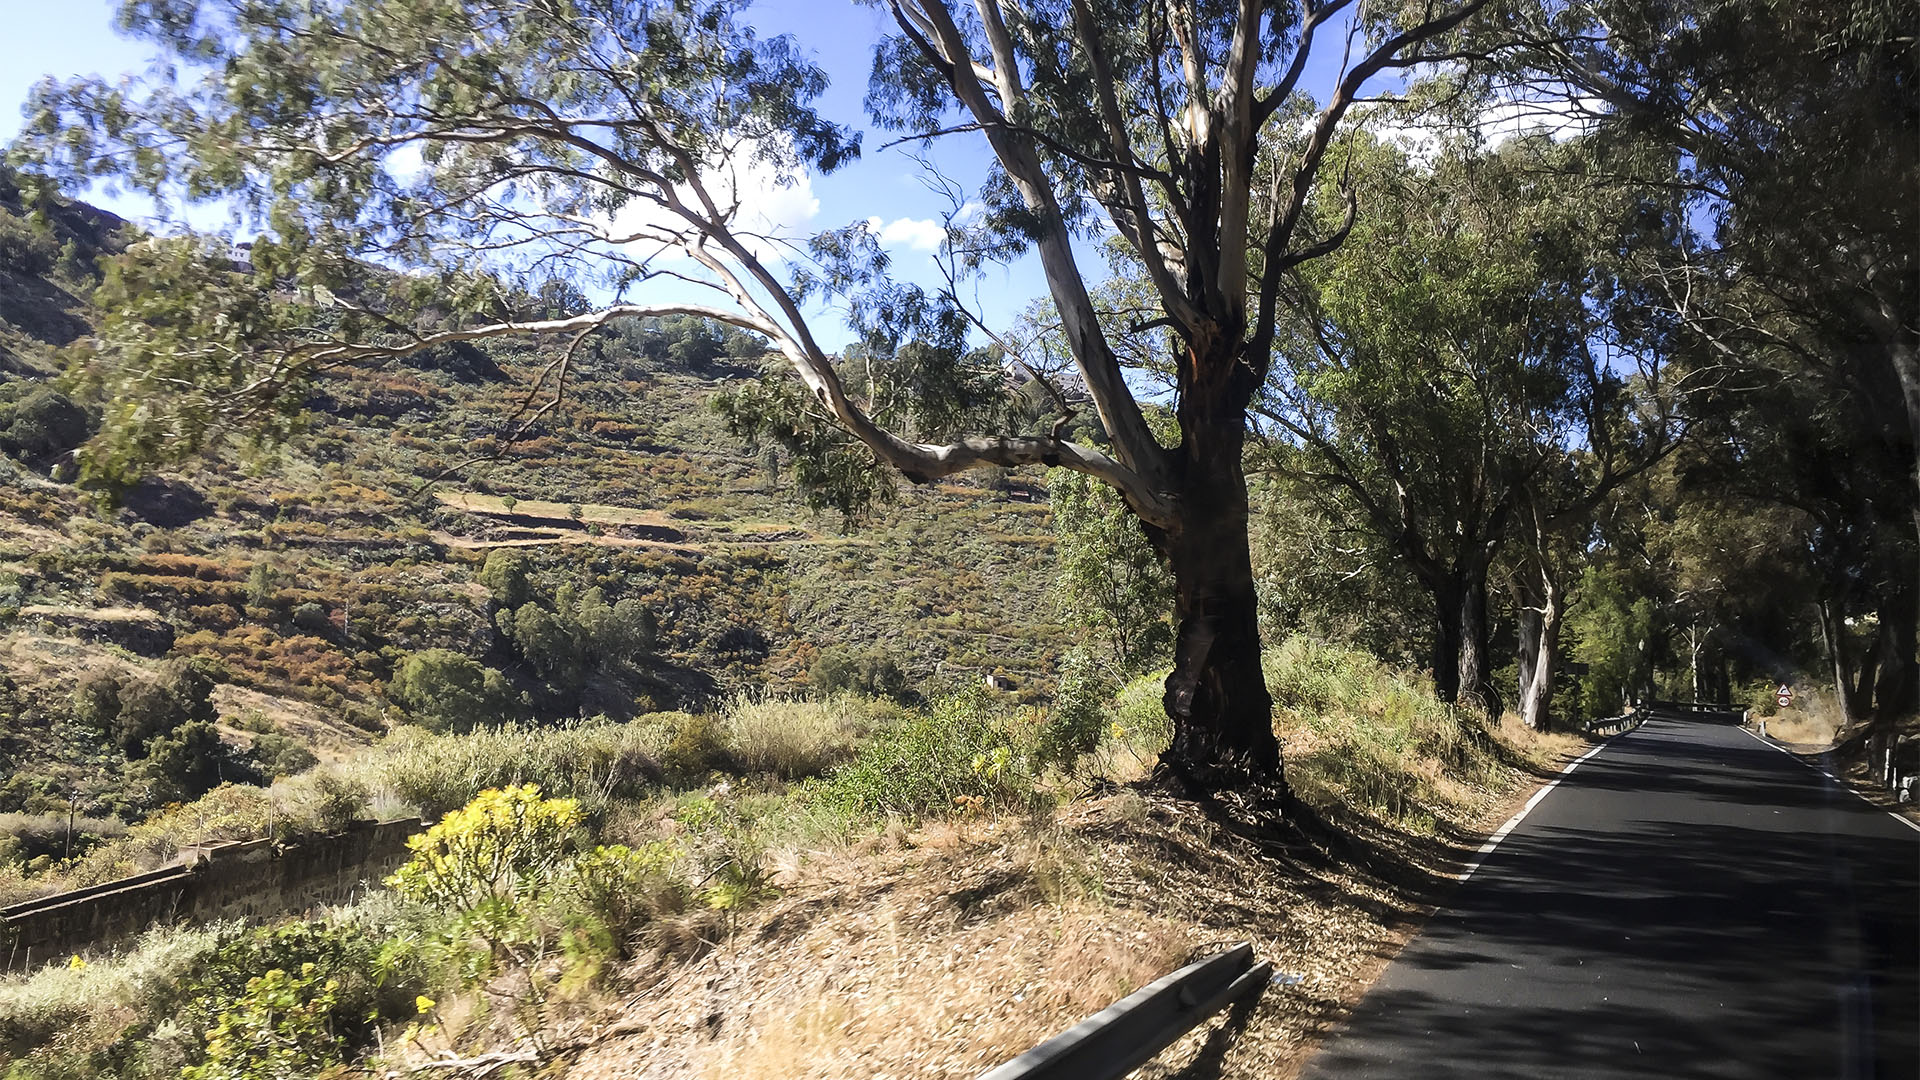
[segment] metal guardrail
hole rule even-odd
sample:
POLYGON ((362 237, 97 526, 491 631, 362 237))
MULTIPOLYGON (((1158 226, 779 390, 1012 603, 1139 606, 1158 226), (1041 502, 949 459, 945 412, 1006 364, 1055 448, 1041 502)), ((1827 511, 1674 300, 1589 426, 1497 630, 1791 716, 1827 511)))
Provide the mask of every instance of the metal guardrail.
POLYGON ((1182 968, 1154 982, 1064 1032, 977 1078, 984 1080, 1115 1080, 1134 1070, 1228 1004, 1259 993, 1272 979, 1272 964, 1254 960, 1251 944, 1243 942, 1231 949, 1182 968))
POLYGON ((1619 734, 1639 724, 1644 718, 1640 713, 1628 713, 1617 717, 1593 719, 1586 722, 1582 729, 1589 734, 1619 734))
POLYGON ((1685 702, 1645 701, 1634 711, 1615 717, 1590 720, 1581 725, 1582 730, 1590 734, 1616 734, 1631 729, 1646 720, 1664 713, 1676 717, 1683 715, 1705 716, 1710 715, 1732 716, 1739 714, 1743 723, 1748 716, 1744 707, 1725 703, 1691 701, 1685 702))

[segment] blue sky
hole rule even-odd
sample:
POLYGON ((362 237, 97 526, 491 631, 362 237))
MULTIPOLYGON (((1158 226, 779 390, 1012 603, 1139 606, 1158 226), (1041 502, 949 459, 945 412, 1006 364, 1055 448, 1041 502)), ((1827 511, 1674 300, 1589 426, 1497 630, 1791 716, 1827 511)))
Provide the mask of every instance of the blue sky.
MULTIPOLYGON (((939 283, 931 255, 945 201, 925 188, 917 162, 901 149, 878 151, 888 134, 869 130, 863 159, 830 176, 808 176, 799 186, 772 194, 768 214, 798 236, 866 219, 877 219, 883 242, 893 255, 895 276, 930 286, 939 283)), ((151 58, 145 46, 113 32, 114 0, 0 0, 5 65, 0 67, 0 142, 10 141, 21 125, 21 108, 32 85, 43 76, 114 75, 142 70, 151 58)), ((836 121, 867 129, 863 104, 873 47, 892 24, 883 9, 842 0, 758 0, 747 17, 765 33, 792 33, 830 75, 832 82, 821 106, 836 121)), ((1009 268, 988 273, 973 292, 989 325, 1005 326, 1045 288, 1036 260, 1029 257, 1009 268)), ((985 173, 985 148, 978 136, 960 136, 936 142, 929 152, 942 170, 974 188, 985 173)), ((1311 91, 1331 86, 1340 60, 1338 48, 1327 47, 1314 57, 1302 86, 1311 91)), ((150 207, 142 201, 95 190, 86 197, 135 220, 149 221, 150 207)), ((838 348, 849 339, 840 320, 829 311, 813 312, 814 333, 830 347, 838 348)), ((222 213, 212 210, 188 215, 201 228, 218 227, 222 213)), ((1104 264, 1096 256, 1083 262, 1089 274, 1104 264)), ((1332 47, 1339 38, 1328 33, 1321 44, 1332 47)))
MULTIPOLYGON (((944 202, 924 188, 916 161, 900 150, 874 152, 887 134, 868 130, 863 159, 830 176, 811 176, 800 187, 779 194, 774 216, 798 231, 814 231, 878 217, 898 276, 930 286, 939 282, 930 254, 944 202)), ((22 125, 21 111, 32 85, 44 76, 116 75, 143 70, 152 57, 146 47, 113 31, 115 0, 0 0, 0 27, 4 27, 4 65, 0 65, 0 141, 10 141, 22 125)), ((841 0, 760 0, 749 17, 765 33, 792 33, 829 73, 833 81, 821 105, 838 122, 868 129, 862 104, 873 48, 891 22, 882 10, 841 0)), ((990 324, 1004 325, 1045 288, 1038 267, 1029 259, 1007 270, 988 274, 978 293, 990 324)), ((983 151, 976 139, 949 139, 933 152, 941 167, 975 185, 983 173, 983 151)), ((124 216, 148 222, 152 208, 143 200, 94 191, 88 198, 124 216)), ((833 348, 848 340, 844 329, 829 312, 821 312, 814 331, 833 348)), ((200 227, 218 224, 219 213, 190 215, 200 227)))

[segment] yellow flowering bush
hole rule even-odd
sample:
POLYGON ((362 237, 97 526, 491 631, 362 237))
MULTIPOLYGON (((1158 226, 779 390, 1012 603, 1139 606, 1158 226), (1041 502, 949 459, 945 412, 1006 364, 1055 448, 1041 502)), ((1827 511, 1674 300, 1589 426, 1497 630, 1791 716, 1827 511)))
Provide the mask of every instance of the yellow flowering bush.
POLYGON ((440 822, 408 841, 413 857, 385 882, 406 897, 452 912, 471 914, 499 902, 535 901, 546 897, 574 861, 574 833, 585 820, 576 799, 567 798, 543 799, 536 784, 484 790, 463 808, 448 813, 440 822))
POLYGON ((247 981, 245 993, 220 1014, 207 1039, 205 1061, 182 1069, 183 1080, 278 1080, 283 1077, 319 1075, 342 1060, 346 1045, 332 1027, 332 1015, 338 1002, 340 982, 323 976, 312 962, 302 964, 296 974, 277 967, 247 981))

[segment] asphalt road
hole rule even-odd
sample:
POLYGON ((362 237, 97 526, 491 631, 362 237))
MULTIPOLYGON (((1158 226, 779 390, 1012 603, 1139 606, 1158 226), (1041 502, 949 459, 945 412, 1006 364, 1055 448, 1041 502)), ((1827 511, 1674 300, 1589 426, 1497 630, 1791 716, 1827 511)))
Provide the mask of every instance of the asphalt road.
POLYGON ((1308 1080, 1499 1077, 1920 1078, 1920 831, 1865 803, 1821 774, 1731 725, 1656 719, 1605 746, 1545 796, 1392 964, 1302 1074, 1308 1080))

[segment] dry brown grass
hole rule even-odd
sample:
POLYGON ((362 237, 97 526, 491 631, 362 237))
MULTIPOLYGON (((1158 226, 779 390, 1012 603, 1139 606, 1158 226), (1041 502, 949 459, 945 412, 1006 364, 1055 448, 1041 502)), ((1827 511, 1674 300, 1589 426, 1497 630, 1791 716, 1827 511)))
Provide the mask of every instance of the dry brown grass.
MULTIPOLYGON (((727 942, 689 966, 636 965, 635 975, 659 973, 604 1030, 617 1031, 572 1064, 576 1079, 746 1076, 775 1078, 976 1076, 1189 960, 1243 939, 1298 983, 1270 988, 1238 1029, 1211 1020, 1139 1074, 1172 1077, 1204 1057, 1206 1074, 1285 1078, 1388 961, 1487 830, 1506 817, 1544 775, 1591 744, 1581 735, 1533 733, 1510 716, 1487 728, 1434 703, 1421 685, 1348 654, 1299 647, 1275 664, 1285 691, 1275 720, 1298 792, 1347 835, 1336 840, 1325 824, 1262 833, 1142 787, 1073 802, 1057 812, 1021 817, 935 819, 913 832, 896 822, 853 843, 824 851, 777 850, 768 859, 786 896, 753 916, 727 942)), ((1159 744, 1150 716, 1158 688, 1144 683, 1124 690, 1113 736, 1092 756, 1095 773, 1124 782, 1146 775, 1159 744)))
POLYGON ((1845 717, 1831 693, 1815 690, 1801 693, 1792 706, 1767 717, 1755 717, 1755 727, 1764 720, 1766 734, 1772 739, 1808 750, 1823 750, 1832 746, 1845 726, 1845 717))
POLYGON ((337 712, 316 705, 230 684, 221 684, 214 687, 213 700, 223 721, 232 724, 257 715, 271 724, 274 731, 303 742, 322 761, 341 761, 362 752, 376 740, 371 733, 339 720, 337 712))
MULTIPOLYGON (((442 505, 475 513, 494 515, 511 515, 567 521, 572 521, 570 508, 572 504, 530 499, 517 500, 510 510, 505 504, 504 497, 466 492, 441 492, 436 497, 442 505)), ((635 508, 586 503, 581 505, 581 521, 617 525, 639 524, 652 525, 669 525, 674 523, 662 512, 635 508)))
POLYGON ((1591 744, 1585 735, 1562 731, 1540 732, 1527 727, 1517 713, 1507 712, 1502 715, 1497 731, 1498 737, 1537 767, 1553 766, 1590 748, 1591 744))
MULTIPOLYGON (((1282 1076, 1297 1063, 1313 1034, 1365 985, 1403 938, 1417 904, 1309 852, 1278 853, 1222 829, 1190 804, 1134 790, 1072 804, 1056 818, 957 819, 805 859, 775 857, 787 895, 751 917, 729 941, 692 964, 663 968, 653 959, 634 965, 636 978, 659 977, 600 1029, 620 1032, 586 1051, 565 1075, 577 1080, 672 1077, 971 1077, 1013 1056, 1182 964, 1243 938, 1301 983, 1270 989, 1225 1053, 1225 1075, 1282 1076)), ((1169 1076, 1193 1059, 1222 1024, 1215 1020, 1141 1074, 1169 1076)))

